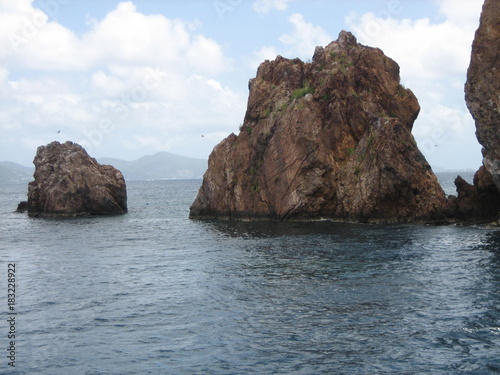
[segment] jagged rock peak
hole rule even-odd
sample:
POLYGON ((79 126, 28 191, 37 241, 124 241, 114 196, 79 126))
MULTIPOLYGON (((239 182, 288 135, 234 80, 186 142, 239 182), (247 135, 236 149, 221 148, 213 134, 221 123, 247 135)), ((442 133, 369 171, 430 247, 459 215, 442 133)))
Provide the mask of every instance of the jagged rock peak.
POLYGON ((288 59, 278 56, 274 61, 265 61, 259 66, 256 77, 250 81, 247 110, 239 135, 232 134, 215 147, 209 159, 209 167, 197 197, 191 208, 191 217, 258 218, 286 220, 327 218, 352 221, 398 222, 409 221, 438 221, 442 219, 446 200, 439 184, 412 137, 411 129, 420 109, 417 99, 411 91, 400 84, 399 66, 379 49, 360 45, 351 33, 342 30, 337 41, 316 49, 311 63, 305 63, 298 59, 288 59))
POLYGON ((341 49, 342 48, 347 48, 356 46, 358 44, 357 41, 356 37, 351 33, 347 31, 343 30, 339 33, 338 39, 338 43, 341 49))
POLYGON ((76 216, 94 214, 118 214, 127 212, 127 198, 125 181, 121 172, 112 166, 99 164, 95 159, 90 157, 82 146, 68 141, 62 144, 56 141, 38 148, 34 161, 35 167, 34 180, 28 184, 28 215, 33 216, 76 216))

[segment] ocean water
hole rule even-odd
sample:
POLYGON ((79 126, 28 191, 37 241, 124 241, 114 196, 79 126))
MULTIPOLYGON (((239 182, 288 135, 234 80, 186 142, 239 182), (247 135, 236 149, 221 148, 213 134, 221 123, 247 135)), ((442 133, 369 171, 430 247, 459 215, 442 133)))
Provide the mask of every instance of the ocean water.
POLYGON ((500 231, 478 227, 394 225, 356 225, 324 223, 244 223, 189 221, 188 210, 202 181, 128 182, 129 214, 121 216, 68 219, 34 219, 12 212, 27 193, 24 185, 0 185, 0 311, 3 317, 0 326, 0 374, 84 374, 89 375, 164 374, 500 374, 500 231), (16 263, 15 369, 9 366, 7 282, 8 263, 16 263))

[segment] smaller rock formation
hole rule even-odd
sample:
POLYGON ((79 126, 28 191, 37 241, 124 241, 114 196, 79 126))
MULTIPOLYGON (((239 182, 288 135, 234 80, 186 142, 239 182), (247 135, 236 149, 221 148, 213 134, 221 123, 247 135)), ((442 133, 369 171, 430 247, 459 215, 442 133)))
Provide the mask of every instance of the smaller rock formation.
POLYGON ((456 177, 455 184, 457 189, 458 197, 452 196, 449 197, 449 208, 448 217, 457 219, 459 223, 473 224, 480 224, 493 223, 499 219, 498 214, 500 211, 500 195, 489 173, 483 165, 476 173, 472 185, 467 182, 460 176, 456 177))
POLYGON ((127 198, 125 181, 121 172, 112 166, 99 164, 95 159, 90 157, 83 147, 69 141, 63 144, 56 142, 38 148, 34 161, 35 166, 34 181, 29 182, 28 191, 28 215, 33 216, 71 216, 117 214, 127 213, 127 198))
POLYGON ((27 212, 28 208, 28 202, 26 201, 21 201, 18 205, 16 212, 20 213, 24 213, 27 212))

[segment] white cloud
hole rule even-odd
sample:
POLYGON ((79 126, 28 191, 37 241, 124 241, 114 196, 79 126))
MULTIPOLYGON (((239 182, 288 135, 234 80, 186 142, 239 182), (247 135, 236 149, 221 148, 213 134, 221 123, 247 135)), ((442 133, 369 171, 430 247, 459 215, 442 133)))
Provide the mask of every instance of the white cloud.
POLYGON ((475 124, 470 114, 465 107, 465 103, 460 107, 451 107, 440 104, 436 105, 423 112, 419 117, 419 123, 424 125, 416 125, 413 132, 420 149, 432 165, 439 166, 446 166, 457 169, 468 168, 476 168, 480 165, 481 157, 480 145, 474 141, 475 124))
POLYGON ((321 45, 325 45, 331 42, 332 40, 331 36, 324 29, 309 22, 306 22, 303 15, 298 13, 295 13, 289 17, 289 21, 293 26, 294 30, 289 34, 284 34, 279 38, 280 42, 290 46, 289 54, 297 53, 300 56, 311 56, 314 52, 315 47, 321 45))
POLYGON ((333 40, 326 30, 305 20, 303 14, 295 13, 287 18, 292 27, 292 31, 281 35, 278 40, 282 44, 278 46, 270 46, 272 45, 263 46, 255 51, 252 58, 248 59, 248 67, 255 70, 264 60, 274 60, 279 55, 289 58, 299 57, 305 61, 311 58, 315 50, 316 46, 329 44, 333 40))
POLYGON ((448 78, 458 74, 463 74, 469 65, 471 46, 475 31, 478 26, 482 0, 436 0, 441 13, 445 16, 445 21, 438 23, 433 23, 427 18, 414 20, 385 17, 378 17, 372 13, 365 14, 360 17, 353 16, 347 17, 346 22, 361 43, 382 48, 386 54, 395 59, 401 65, 403 78, 432 79, 448 78))
POLYGON ((464 141, 469 138, 469 133, 475 131, 475 126, 472 118, 465 107, 455 108, 438 103, 427 111, 421 116, 421 120, 429 126, 416 127, 414 135, 420 139, 432 141, 434 145, 444 143, 451 139, 459 139, 464 141))
POLYGON ((263 61, 268 60, 274 60, 277 56, 279 54, 277 49, 275 47, 269 46, 264 46, 259 49, 254 53, 254 57, 253 58, 249 60, 249 64, 248 64, 250 69, 257 69, 258 67, 263 61))
POLYGON ((160 15, 147 15, 137 12, 135 5, 131 2, 122 2, 100 21, 94 21, 91 30, 81 36, 55 22, 49 22, 46 14, 42 11, 29 6, 30 1, 21 1, 18 7, 0 5, 0 55, 8 66, 41 70, 87 70, 103 65, 109 65, 115 63, 135 65, 173 65, 205 74, 217 73, 227 68, 221 47, 213 40, 197 33, 199 25, 176 19, 172 20, 160 15))
POLYGON ((258 0, 253 3, 253 8, 256 12, 265 14, 269 13, 272 9, 276 9, 280 11, 285 11, 288 7, 288 3, 292 0, 258 0))
POLYGON ((305 61, 311 58, 317 46, 323 46, 328 44, 333 40, 329 33, 321 27, 315 25, 305 20, 303 14, 295 13, 287 18, 293 28, 290 33, 282 34, 278 39, 281 44, 279 47, 273 46, 264 46, 254 52, 254 57, 249 62, 250 68, 256 68, 261 63, 266 60, 274 60, 278 54, 290 58, 299 57, 305 61))
MULTIPOLYGON (((479 22, 482 0, 436 0, 436 4, 444 18, 439 22, 432 22, 428 17, 414 20, 406 19, 399 19, 367 13, 361 16, 352 15, 346 19, 346 23, 361 43, 380 48, 400 65, 402 82, 414 92, 419 100, 422 109, 414 128, 414 133, 419 144, 464 142, 465 138, 476 147, 473 122, 465 106, 463 98, 463 86, 465 82, 466 72, 470 62, 471 44, 479 22), (440 138, 440 142, 435 142, 435 138, 440 138), (442 132, 446 137, 439 137, 442 132)), ((476 160, 480 160, 479 154, 476 160)))
POLYGON ((8 11, 19 12, 23 12, 27 13, 31 11, 31 6, 32 0, 19 0, 15 1, 7 0, 0 0, 0 6, 2 10, 8 11))
MULTIPOLYGON (((91 75, 86 83, 80 84, 80 74, 73 82, 49 75, 30 80, 23 79, 11 83, 6 94, 5 109, 2 113, 1 133, 15 131, 18 136, 26 141, 24 145, 32 145, 31 139, 46 139, 40 145, 56 139, 62 141, 68 139, 81 143, 96 156, 105 156, 108 148, 119 140, 126 141, 128 149, 137 150, 139 156, 157 151, 172 150, 182 154, 192 139, 186 133, 198 138, 205 134, 207 141, 212 133, 226 129, 225 135, 235 130, 244 112, 244 100, 229 88, 222 85, 218 80, 199 75, 183 76, 170 74, 161 70, 150 72, 142 67, 122 69, 100 70, 91 75), (144 142, 155 138, 154 144, 144 142), (129 78, 122 77, 128 71, 129 78), (131 141, 136 147, 130 147, 131 141)), ((217 142, 203 145, 204 149, 199 149, 199 157, 206 155, 217 142)), ((123 151, 117 157, 128 158, 128 153, 123 151)), ((4 143, 10 140, 2 139, 4 143)))
POLYGON ((4 85, 7 79, 9 74, 8 70, 2 67, 0 67, 0 85, 4 85))
POLYGON ((47 14, 41 10, 31 7, 32 0, 22 0, 14 2, 2 1, 0 5, 0 57, 7 66, 19 68, 52 69, 60 69, 80 67, 82 63, 80 53, 81 47, 78 39, 73 32, 55 22, 49 22, 47 14))
POLYGON ((449 76, 453 74, 462 74, 467 68, 470 61, 470 48, 475 28, 466 28, 462 25, 446 21, 435 25, 427 18, 420 19, 413 21, 407 19, 397 20, 390 18, 377 18, 373 13, 367 13, 357 20, 348 20, 349 26, 361 43, 381 48, 389 56, 393 58, 401 65, 403 77, 414 77, 432 79, 449 76))
MULTIPOLYGON (((212 139, 211 134, 227 130, 226 134, 236 128, 244 113, 244 100, 215 78, 216 74, 227 71, 228 64, 221 47, 216 41, 200 33, 201 25, 159 15, 146 15, 138 12, 133 2, 123 2, 100 20, 93 20, 88 31, 78 35, 55 21, 51 21, 40 11, 33 8, 31 0, 0 0, 0 84, 2 103, 0 130, 1 159, 8 159, 7 152, 33 154, 39 145, 55 140, 63 141, 67 139, 83 143, 95 156, 103 156, 111 146, 118 150, 137 150, 138 156, 157 151, 170 149, 182 154, 190 139, 183 134, 206 134, 205 140, 212 139), (12 35, 17 35, 19 44, 11 44, 12 35), (11 69, 17 70, 15 78, 8 77, 11 69)), ((207 155, 216 142, 212 144, 205 143, 199 146, 200 156, 207 155)), ((127 158, 127 151, 114 156, 127 158)))
POLYGON ((441 13, 450 21, 456 24, 461 25, 467 28, 473 27, 477 27, 479 17, 484 1, 482 0, 435 0, 439 7, 441 13))

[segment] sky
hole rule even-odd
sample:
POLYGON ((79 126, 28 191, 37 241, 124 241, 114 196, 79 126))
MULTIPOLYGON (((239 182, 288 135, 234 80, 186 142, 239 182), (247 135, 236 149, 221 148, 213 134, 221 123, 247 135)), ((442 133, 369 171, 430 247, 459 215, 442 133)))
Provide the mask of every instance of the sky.
POLYGON ((245 114, 248 95, 248 80, 254 77, 260 62, 280 56, 310 61, 317 45, 324 46, 337 39, 340 30, 350 30, 362 44, 380 48, 401 66, 401 83, 416 94, 422 109, 412 131, 418 145, 432 166, 448 169, 477 169, 481 164, 481 148, 475 137, 475 126, 464 102, 464 86, 474 34, 478 24, 483 0, 141 0, 125 1, 105 0, 0 0, 0 161, 11 161, 30 166, 38 146, 54 141, 70 140, 84 146, 92 157, 109 157, 132 160, 161 151, 197 158, 207 158, 215 145, 232 132, 237 133, 245 114))

